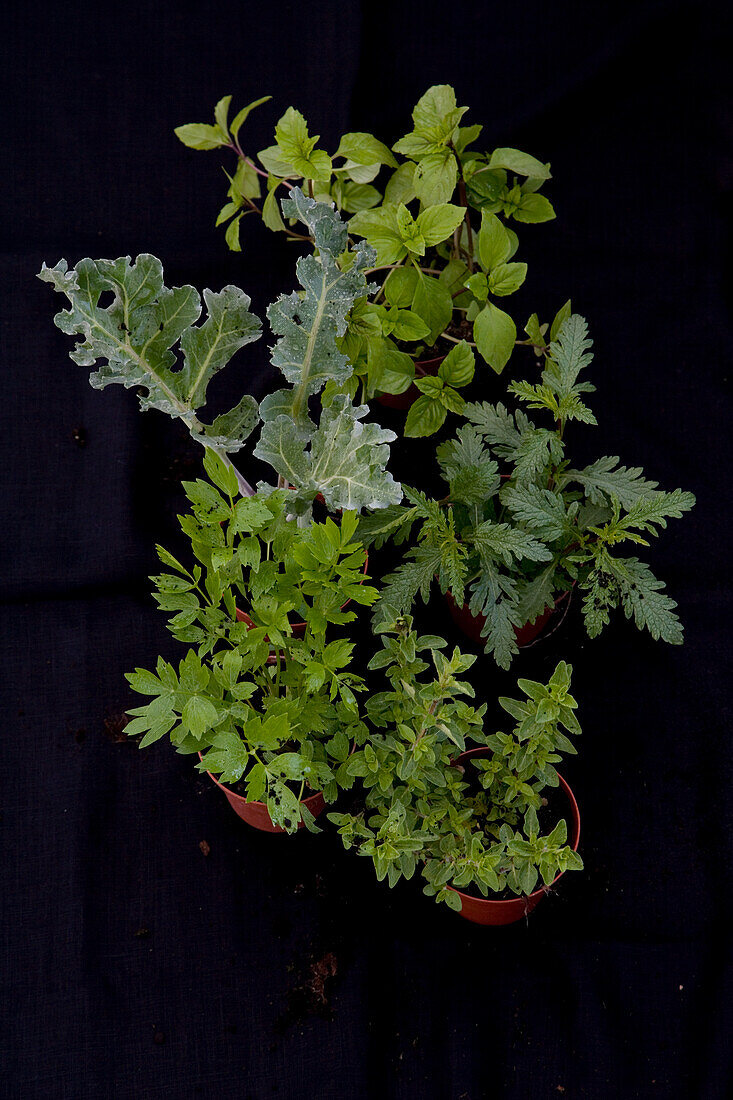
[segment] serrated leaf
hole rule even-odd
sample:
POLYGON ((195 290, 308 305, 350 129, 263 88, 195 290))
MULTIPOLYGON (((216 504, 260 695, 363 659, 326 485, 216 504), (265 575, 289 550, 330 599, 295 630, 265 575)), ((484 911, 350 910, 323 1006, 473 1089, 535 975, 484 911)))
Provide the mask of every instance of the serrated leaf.
POLYGON ((275 132, 276 142, 284 160, 293 167, 298 174, 309 179, 327 179, 331 172, 331 161, 327 154, 314 148, 320 136, 310 136, 306 121, 302 114, 293 107, 289 107, 276 125, 275 132))
POLYGON ((244 107, 236 114, 230 125, 230 131, 233 136, 237 138, 239 130, 248 117, 252 110, 270 100, 272 97, 268 95, 255 100, 244 107))
POLYGON ((517 616, 522 624, 534 622, 548 607, 552 607, 554 600, 554 580, 557 566, 553 563, 531 580, 518 586, 517 616))
POLYGON ((353 132, 342 135, 335 157, 343 157, 360 165, 367 165, 378 164, 397 168, 398 164, 392 153, 386 145, 369 133, 359 132, 353 132))
POLYGON ((257 531, 271 522, 273 518, 273 514, 267 506, 265 501, 255 496, 251 497, 243 497, 236 502, 231 521, 232 528, 236 533, 257 531))
POLYGON ((474 337, 478 352, 497 374, 501 372, 511 357, 516 339, 516 327, 511 317, 488 301, 474 321, 474 337))
POLYGON ((499 457, 506 458, 513 458, 521 439, 521 434, 516 425, 514 416, 500 403, 494 406, 485 401, 480 403, 468 403, 464 410, 465 417, 475 425, 479 431, 494 448, 499 457))
POLYGON ((369 290, 363 271, 374 259, 373 250, 361 243, 354 251, 354 262, 348 270, 342 272, 336 261, 347 245, 347 227, 335 210, 326 204, 307 198, 299 188, 293 188, 282 206, 285 216, 298 218, 308 226, 320 255, 299 258, 296 266, 298 277, 305 290, 304 296, 294 293, 282 296, 268 308, 267 315, 274 332, 280 337, 272 352, 272 362, 297 389, 292 414, 297 418, 306 409, 308 396, 317 392, 330 380, 342 384, 354 370, 346 355, 338 351, 335 340, 346 332, 346 316, 357 298, 364 296, 369 290))
POLYGON ((457 388, 461 388, 467 385, 473 380, 475 369, 475 355, 466 341, 462 340, 453 347, 441 364, 438 371, 438 377, 451 386, 457 388))
POLYGON ((495 523, 491 521, 484 521, 466 536, 476 547, 482 560, 492 558, 503 561, 506 566, 511 566, 514 559, 525 558, 532 561, 546 561, 551 559, 552 554, 542 543, 528 533, 504 523, 495 523))
POLYGON ((116 382, 128 387, 141 387, 140 402, 142 410, 155 408, 184 420, 196 439, 204 428, 196 416, 196 410, 205 403, 207 386, 214 373, 223 367, 237 350, 260 336, 260 322, 249 310, 250 298, 237 288, 229 285, 220 292, 203 291, 208 316, 200 326, 193 326, 202 311, 200 298, 194 287, 165 288, 161 262, 151 255, 140 255, 133 264, 128 256, 113 261, 85 259, 69 272, 64 260, 53 269, 43 268, 39 276, 67 295, 72 308, 57 315, 54 322, 66 333, 83 337, 70 356, 82 366, 98 365, 89 380, 96 389, 116 382), (99 303, 104 292, 111 292, 114 300, 105 307, 99 303), (183 364, 175 371, 177 342, 183 355, 183 364))
POLYGON ((410 212, 404 204, 400 204, 395 213, 396 225, 401 239, 408 251, 415 256, 424 256, 426 244, 417 222, 413 218, 410 212))
POLYGON ((331 406, 323 410, 320 425, 313 435, 309 450, 304 450, 303 442, 291 420, 283 415, 265 423, 254 455, 267 462, 298 490, 297 498, 307 505, 320 492, 330 508, 359 511, 363 508, 379 508, 401 501, 401 489, 386 470, 389 450, 385 444, 394 440, 395 434, 363 420, 369 411, 367 406, 354 407, 346 395, 337 395, 331 406))
POLYGON ((220 455, 208 448, 204 455, 204 468, 207 475, 213 484, 225 494, 231 497, 238 497, 238 484, 236 475, 231 466, 226 464, 220 455))
POLYGON ((458 108, 455 91, 450 85, 443 84, 432 86, 421 96, 412 112, 412 116, 416 129, 424 130, 433 127, 443 128, 448 123, 453 128, 468 108, 458 108), (459 111, 459 118, 454 120, 455 111, 459 111))
POLYGON ((524 193, 521 199, 519 206, 514 210, 512 215, 516 221, 527 223, 541 223, 554 219, 556 215, 553 206, 544 195, 533 193, 524 193))
POLYGON ((220 127, 206 124, 186 124, 175 128, 174 132, 181 142, 188 147, 198 150, 210 150, 228 144, 226 133, 220 127))
POLYGON ((565 504, 561 495, 534 485, 510 486, 502 490, 501 499, 517 521, 530 528, 537 537, 545 541, 553 541, 560 538, 568 532, 570 526, 566 514, 565 504))
POLYGON ((452 205, 447 202, 442 202, 436 205, 429 206, 420 213, 417 219, 417 224, 427 246, 436 245, 450 237, 454 231, 464 221, 465 211, 463 207, 452 205))
POLYGON ((492 497, 499 488, 500 480, 497 464, 483 444, 476 429, 469 424, 459 429, 456 439, 445 442, 438 447, 436 455, 443 474, 450 486, 450 494, 451 500, 469 504, 477 504, 482 505, 492 497))
POLYGON ((595 504, 604 504, 616 497, 623 508, 629 508, 642 497, 651 495, 658 487, 658 482, 649 480, 644 477, 642 468, 619 466, 619 456, 603 456, 590 465, 581 470, 570 469, 565 472, 562 479, 563 484, 574 481, 583 486, 590 501, 595 504))
POLYGON ((405 423, 404 434, 408 437, 424 437, 434 434, 442 425, 445 420, 447 413, 446 409, 440 401, 435 398, 423 394, 415 400, 408 412, 405 423))
POLYGON ((513 148, 498 148, 492 152, 489 162, 489 168, 502 168, 520 175, 545 180, 551 178, 549 167, 530 155, 513 148))
POLYGON ((478 237, 479 256, 483 267, 486 271, 490 271, 499 264, 507 260, 511 248, 511 244, 508 232, 497 216, 484 211, 478 237))
POLYGON ((201 738, 205 732, 214 727, 219 720, 218 711, 211 701, 201 696, 193 695, 188 699, 183 708, 181 718, 182 724, 195 738, 201 738))
POLYGON ((438 280, 419 272, 412 304, 413 310, 420 316, 430 329, 429 344, 434 344, 439 335, 447 328, 452 317, 453 309, 453 303, 448 288, 438 280))
POLYGON ((256 400, 251 395, 245 395, 236 406, 229 411, 216 417, 211 425, 205 428, 205 437, 214 445, 220 447, 228 453, 235 453, 241 449, 259 421, 259 408, 256 400))
POLYGON ((455 155, 446 148, 422 156, 416 165, 413 180, 416 196, 429 209, 438 204, 447 204, 453 195, 457 180, 457 165, 455 155))

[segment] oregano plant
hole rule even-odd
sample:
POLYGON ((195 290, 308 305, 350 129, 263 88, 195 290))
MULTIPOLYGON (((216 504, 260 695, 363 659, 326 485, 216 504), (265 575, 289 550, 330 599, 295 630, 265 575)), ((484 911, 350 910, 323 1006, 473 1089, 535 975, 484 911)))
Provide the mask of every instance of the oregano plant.
POLYGON ((547 684, 520 679, 524 700, 500 699, 500 704, 516 723, 511 734, 484 732, 486 706, 472 706, 473 688, 459 678, 476 660, 455 649, 449 658, 440 653, 444 640, 417 634, 408 617, 383 630, 383 647, 370 662, 370 669, 384 668, 391 688, 367 700, 368 721, 375 729, 366 744, 355 751, 346 766, 363 789, 364 808, 330 815, 346 846, 373 860, 377 877, 392 885, 419 872, 425 880, 424 893, 460 911, 462 902, 457 890, 482 896, 529 895, 539 882, 548 886, 561 871, 582 868, 582 860, 568 843, 567 823, 563 817, 541 824, 548 789, 559 787, 556 765, 563 754, 576 752, 569 736, 581 733, 574 711, 578 704, 569 692, 572 669, 562 661, 547 684), (468 746, 486 748, 485 758, 461 764, 460 755, 468 746))

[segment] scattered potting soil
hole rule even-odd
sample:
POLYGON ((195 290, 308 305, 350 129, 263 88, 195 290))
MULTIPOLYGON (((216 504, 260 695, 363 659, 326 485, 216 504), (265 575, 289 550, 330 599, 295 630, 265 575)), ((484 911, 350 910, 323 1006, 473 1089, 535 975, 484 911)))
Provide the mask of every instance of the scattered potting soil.
POLYGON ((113 713, 104 717, 103 722, 105 734, 113 743, 122 743, 132 739, 125 734, 125 729, 130 720, 129 716, 124 713, 113 713))
POLYGON ((276 1030, 283 1031, 306 1018, 316 1016, 331 1018, 330 1001, 332 983, 338 973, 339 966, 336 954, 332 951, 328 951, 318 957, 310 957, 303 971, 296 976, 296 982, 289 990, 287 1010, 276 1023, 276 1030))

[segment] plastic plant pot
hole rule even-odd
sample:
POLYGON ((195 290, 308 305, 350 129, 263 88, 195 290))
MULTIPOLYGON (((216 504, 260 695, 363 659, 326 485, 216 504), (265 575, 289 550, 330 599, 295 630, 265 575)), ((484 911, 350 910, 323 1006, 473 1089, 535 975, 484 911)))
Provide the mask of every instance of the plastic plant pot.
MULTIPOLYGON (((270 833, 287 833, 282 827, 274 825, 265 803, 258 801, 250 801, 238 794, 222 783, 211 773, 207 771, 209 777, 224 793, 230 805, 236 814, 248 824, 256 829, 270 833)), ((325 808, 325 802, 322 792, 317 792, 300 802, 310 811, 314 818, 319 816, 325 808)), ((304 828, 302 820, 298 824, 298 829, 304 828)), ((198 759, 202 759, 201 752, 198 759)))
MULTIPOLYGON (((383 406, 398 410, 408 410, 422 393, 413 382, 404 392, 398 394, 378 393, 375 398, 383 406)), ((428 375, 437 375, 438 369, 446 356, 440 356, 429 360, 419 360, 415 362, 415 376, 419 378, 428 375)))
MULTIPOLYGON (((466 637, 476 644, 483 646, 482 630, 486 621, 483 615, 474 615, 466 603, 459 607, 449 591, 445 596, 452 620, 456 624, 466 637)), ((569 597, 569 591, 560 594, 553 605, 546 608, 533 623, 528 623, 514 630, 519 648, 527 646, 537 639, 544 629, 563 601, 569 597)))
MULTIPOLYGON (((514 923, 525 918, 556 885, 562 876, 562 871, 555 878, 551 884, 542 886, 528 895, 499 900, 477 897, 455 889, 462 901, 462 908, 460 914, 463 918, 477 924, 498 926, 514 923)), ((571 789, 562 776, 558 774, 559 786, 569 803, 569 828, 572 848, 577 851, 579 843, 581 825, 578 805, 571 789)), ((469 760, 489 756, 492 750, 484 748, 475 748, 460 755, 454 762, 458 765, 465 765, 469 760)))

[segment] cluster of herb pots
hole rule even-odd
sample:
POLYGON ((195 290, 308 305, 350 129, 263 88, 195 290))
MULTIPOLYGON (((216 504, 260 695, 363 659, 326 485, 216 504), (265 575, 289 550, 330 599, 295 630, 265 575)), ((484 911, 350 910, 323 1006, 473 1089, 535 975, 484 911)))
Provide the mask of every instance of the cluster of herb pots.
POLYGON ((159 547, 166 573, 152 579, 172 636, 188 648, 177 670, 165 660, 127 676, 132 687, 153 701, 132 710, 128 731, 143 747, 165 736, 221 789, 237 815, 257 830, 274 833, 311 829, 340 792, 359 786, 366 809, 327 814, 346 846, 373 860, 378 880, 423 875, 425 892, 479 924, 506 924, 526 916, 566 870, 579 869, 580 816, 571 790, 554 767, 580 730, 569 690, 572 669, 561 661, 547 684, 518 680, 526 698, 498 700, 517 723, 512 733, 486 733, 486 704, 473 705, 473 687, 461 677, 477 659, 413 629, 413 609, 438 587, 456 627, 502 669, 554 629, 576 591, 587 634, 596 637, 617 608, 654 637, 679 645, 683 632, 672 601, 644 561, 617 554, 623 542, 637 547, 695 504, 691 493, 662 491, 639 470, 607 455, 577 469, 568 450, 569 426, 597 424, 585 398, 594 389, 583 374, 593 359, 587 323, 566 301, 547 324, 532 313, 521 336, 505 302, 525 283, 528 264, 516 260, 522 226, 551 222, 556 215, 544 192, 551 166, 517 149, 478 146, 481 126, 466 126, 453 87, 438 84, 421 96, 412 113, 413 127, 390 148, 370 133, 345 133, 333 155, 320 148, 301 113, 290 106, 275 125, 274 143, 253 156, 243 149, 241 130, 260 98, 229 118, 231 95, 217 102, 213 123, 179 126, 177 136, 190 149, 224 151, 236 160, 220 218, 229 248, 238 250, 243 215, 257 212, 267 228, 304 246, 296 265, 297 290, 278 296, 266 313, 276 340, 269 354, 282 383, 259 402, 249 393, 213 420, 205 411, 208 383, 233 355, 263 334, 247 293, 231 285, 217 292, 165 286, 162 263, 151 255, 44 265, 39 276, 69 300, 55 323, 80 341, 71 357, 90 368, 95 387, 117 383, 136 390, 142 406, 177 418, 203 448, 207 480, 183 483, 192 511, 179 519, 195 562, 190 568, 159 547), (381 405, 406 416, 399 430, 406 439, 443 436, 434 450, 445 496, 398 483, 389 468, 395 433, 374 421, 381 405), (372 608, 375 643, 366 678, 352 670, 354 605, 372 608), (548 787, 560 790, 567 812, 544 837, 540 822, 548 787), (252 456, 270 468, 269 479, 252 488, 239 467, 252 436, 252 456), (389 539, 404 550, 398 567, 383 576, 379 551, 389 539), (498 380, 510 363, 521 375, 502 388, 498 380), (370 551, 379 587, 366 584, 370 551), (376 690, 379 670, 393 690, 376 690))

